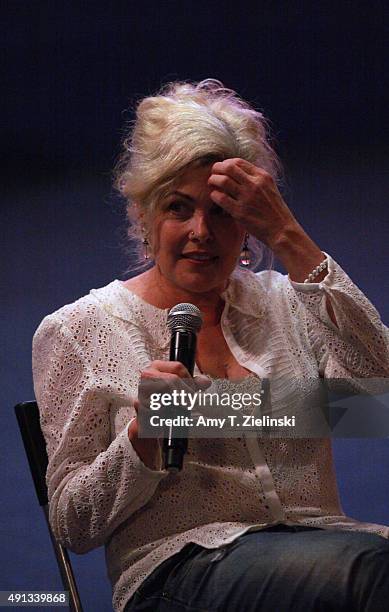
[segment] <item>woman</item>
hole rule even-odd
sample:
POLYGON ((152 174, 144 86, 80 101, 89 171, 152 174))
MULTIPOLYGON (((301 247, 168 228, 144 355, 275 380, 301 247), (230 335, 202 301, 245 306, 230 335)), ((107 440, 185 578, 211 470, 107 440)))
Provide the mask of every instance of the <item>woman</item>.
POLYGON ((278 161, 268 142, 263 117, 217 81, 208 80, 197 84, 172 84, 155 97, 146 98, 138 105, 136 122, 125 144, 117 180, 152 267, 126 282, 115 281, 45 318, 34 337, 34 381, 49 455, 48 480, 51 524, 58 539, 77 553, 105 544, 115 610, 382 610, 389 587, 384 580, 389 568, 389 527, 360 523, 343 515, 338 498, 330 442, 327 438, 297 439, 248 437, 225 439, 190 439, 183 471, 169 475, 162 467, 159 440, 140 437, 137 410, 148 409, 147 397, 138 398, 138 384, 155 378, 168 385, 190 375, 180 363, 168 361, 169 335, 166 324, 168 309, 180 302, 191 302, 200 308, 204 321, 198 336, 194 385, 250 392, 261 378, 271 380, 272 405, 277 409, 303 404, 318 392, 321 378, 365 378, 389 375, 388 335, 374 308, 331 257, 323 253, 299 225, 276 188, 278 161), (254 238, 273 250, 289 274, 256 273, 236 268, 241 252, 245 261, 254 238))

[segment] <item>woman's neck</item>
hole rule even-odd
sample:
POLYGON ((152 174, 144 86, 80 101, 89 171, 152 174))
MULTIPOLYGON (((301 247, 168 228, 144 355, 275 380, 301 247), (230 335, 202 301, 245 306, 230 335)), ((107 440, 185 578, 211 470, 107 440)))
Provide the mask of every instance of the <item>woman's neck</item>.
POLYGON ((224 302, 220 296, 220 292, 214 290, 203 293, 196 293, 187 291, 174 285, 164 278, 162 280, 155 267, 123 283, 125 287, 147 302, 161 309, 172 308, 175 304, 186 302, 191 303, 198 307, 202 313, 203 319, 202 329, 218 325, 224 308, 224 302))

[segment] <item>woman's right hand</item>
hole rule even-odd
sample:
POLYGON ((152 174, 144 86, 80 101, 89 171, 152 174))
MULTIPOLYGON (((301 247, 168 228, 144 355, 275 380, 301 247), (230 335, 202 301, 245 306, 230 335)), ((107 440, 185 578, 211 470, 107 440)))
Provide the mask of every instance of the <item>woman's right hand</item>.
POLYGON ((141 418, 150 410, 150 396, 158 387, 158 393, 169 393, 174 389, 183 388, 190 391, 205 389, 210 385, 210 378, 201 375, 192 378, 184 365, 179 362, 157 360, 150 363, 148 367, 141 372, 140 384, 138 390, 138 398, 134 403, 137 416, 128 429, 129 438, 137 453, 145 465, 151 469, 156 470, 161 469, 162 442, 163 432, 162 428, 157 428, 156 437, 152 438, 140 437, 140 411, 146 411, 141 418))

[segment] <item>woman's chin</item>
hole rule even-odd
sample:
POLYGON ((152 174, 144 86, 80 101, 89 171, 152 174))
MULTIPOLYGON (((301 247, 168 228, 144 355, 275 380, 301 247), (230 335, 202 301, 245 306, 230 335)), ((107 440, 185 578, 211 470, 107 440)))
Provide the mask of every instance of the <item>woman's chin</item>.
POLYGON ((218 288, 222 288, 226 283, 222 280, 218 280, 213 276, 204 277, 204 274, 198 274, 194 273, 189 275, 185 275, 185 278, 177 279, 175 283, 177 288, 185 292, 189 293, 198 294, 202 294, 217 290, 218 288))

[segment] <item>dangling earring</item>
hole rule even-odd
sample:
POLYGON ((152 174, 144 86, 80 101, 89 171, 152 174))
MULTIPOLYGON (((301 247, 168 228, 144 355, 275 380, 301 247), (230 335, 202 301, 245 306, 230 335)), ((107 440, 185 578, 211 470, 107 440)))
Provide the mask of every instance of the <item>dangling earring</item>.
POLYGON ((239 260, 241 265, 245 267, 249 266, 251 262, 251 257, 249 248, 248 244, 249 236, 248 232, 247 234, 246 232, 243 245, 239 260))
POLYGON ((149 249, 150 244, 148 239, 148 235, 145 229, 146 228, 142 228, 142 234, 143 238, 142 239, 143 251, 143 255, 145 260, 148 260, 150 256, 149 249))

